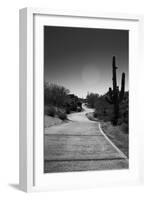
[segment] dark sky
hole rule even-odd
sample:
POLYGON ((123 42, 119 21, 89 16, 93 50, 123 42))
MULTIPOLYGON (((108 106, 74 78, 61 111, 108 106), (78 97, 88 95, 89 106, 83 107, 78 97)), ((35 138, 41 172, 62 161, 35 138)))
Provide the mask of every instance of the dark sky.
POLYGON ((126 90, 128 90, 128 31, 124 30, 97 29, 78 28, 45 26, 44 29, 44 78, 46 82, 58 84, 64 86, 70 90, 70 92, 75 94, 81 97, 85 97, 88 91, 101 94, 104 94, 112 84, 112 56, 115 55, 116 57, 116 63, 118 67, 117 73, 119 87, 121 80, 121 73, 124 72, 126 73, 126 90))

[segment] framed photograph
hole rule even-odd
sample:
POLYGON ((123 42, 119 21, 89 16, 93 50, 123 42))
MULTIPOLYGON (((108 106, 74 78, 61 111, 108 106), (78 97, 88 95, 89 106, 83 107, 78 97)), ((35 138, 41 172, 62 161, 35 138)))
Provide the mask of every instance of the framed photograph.
POLYGON ((38 9, 26 8, 20 10, 20 188, 26 192, 60 189, 87 188, 93 187, 115 185, 138 184, 143 182, 143 140, 141 126, 141 120, 138 115, 139 89, 139 76, 142 64, 143 24, 142 16, 134 15, 130 15, 73 11, 53 11, 45 9, 38 9))

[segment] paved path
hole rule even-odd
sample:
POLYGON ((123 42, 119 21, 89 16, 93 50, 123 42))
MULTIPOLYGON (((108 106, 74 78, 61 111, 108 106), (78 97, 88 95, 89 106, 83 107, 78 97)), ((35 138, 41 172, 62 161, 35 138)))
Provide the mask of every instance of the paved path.
POLYGON ((83 112, 75 113, 68 115, 69 122, 62 124, 50 127, 45 129, 45 142, 44 154, 45 164, 44 166, 45 172, 54 172, 77 171, 100 170, 113 169, 119 169, 128 168, 128 162, 124 154, 117 149, 113 143, 107 139, 103 133, 98 125, 98 122, 91 121, 87 118, 85 114, 94 110, 83 106, 84 110, 83 112))

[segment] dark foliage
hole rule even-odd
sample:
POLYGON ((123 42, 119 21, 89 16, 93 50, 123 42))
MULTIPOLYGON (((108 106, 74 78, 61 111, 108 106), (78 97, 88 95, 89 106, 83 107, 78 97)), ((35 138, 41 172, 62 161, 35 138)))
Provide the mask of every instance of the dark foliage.
POLYGON ((67 118, 67 117, 66 113, 59 112, 58 115, 58 117, 62 120, 66 120, 67 118))
POLYGON ((87 99, 87 103, 89 107, 94 108, 95 107, 95 103, 96 103, 99 97, 99 95, 94 93, 88 93, 86 99, 87 99))
POLYGON ((67 107, 65 108, 66 114, 70 114, 71 112, 70 107, 67 107))
POLYGON ((62 86, 57 85, 55 84, 51 84, 45 83, 44 90, 44 101, 45 105, 51 105, 59 107, 63 107, 66 102, 68 101, 69 97, 68 98, 69 90, 62 86))
MULTIPOLYGON (((114 115, 114 111, 113 104, 109 104, 106 100, 106 95, 103 95, 102 97, 101 95, 95 104, 95 108, 94 117, 98 118, 100 120, 107 121, 111 121, 113 124, 114 115)), ((119 115, 117 121, 117 125, 121 126, 121 127, 125 133, 128 133, 128 114, 129 116, 128 109, 128 92, 125 92, 124 94, 124 98, 122 102, 120 103, 119 108, 119 115)))
POLYGON ((81 112, 82 108, 82 99, 79 99, 76 95, 72 94, 69 94, 70 91, 64 87, 55 84, 51 84, 45 83, 44 88, 44 98, 45 110, 45 114, 46 114, 53 117, 56 115, 61 119, 63 120, 67 118, 66 114, 70 114, 72 112, 81 112))
POLYGON ((81 112, 82 111, 81 107, 77 107, 77 112, 81 112))
POLYGON ((52 106, 48 107, 45 109, 45 114, 49 116, 54 117, 56 113, 56 111, 54 107, 52 106))

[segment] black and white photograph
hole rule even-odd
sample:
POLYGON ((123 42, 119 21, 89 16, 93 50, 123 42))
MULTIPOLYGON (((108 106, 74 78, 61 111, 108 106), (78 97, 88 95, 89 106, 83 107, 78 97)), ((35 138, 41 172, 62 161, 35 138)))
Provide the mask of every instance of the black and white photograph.
POLYGON ((114 170, 121 170, 129 168, 129 30, 112 29, 52 26, 44 26, 44 116, 44 173, 74 172, 83 171, 114 170))

